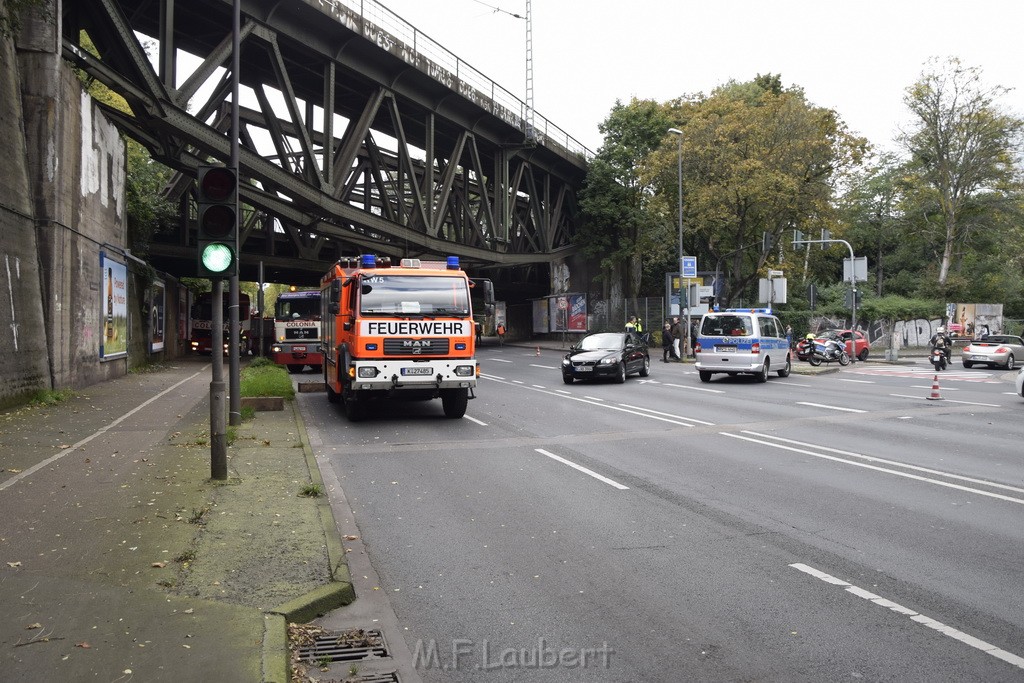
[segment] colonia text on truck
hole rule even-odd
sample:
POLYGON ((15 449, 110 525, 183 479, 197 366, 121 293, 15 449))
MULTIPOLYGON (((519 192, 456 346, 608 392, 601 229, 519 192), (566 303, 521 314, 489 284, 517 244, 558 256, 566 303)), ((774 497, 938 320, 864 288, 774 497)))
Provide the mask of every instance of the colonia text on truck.
MULTIPOLYGON (((350 421, 363 418, 369 401, 400 398, 423 399, 440 398, 445 417, 462 418, 477 385, 479 365, 475 357, 475 330, 471 299, 472 281, 461 268, 458 257, 450 256, 445 262, 404 259, 394 268, 389 259, 367 254, 358 258, 340 259, 321 280, 322 307, 321 338, 324 377, 329 401, 342 403, 350 421)), ((493 290, 490 282, 482 279, 476 286, 485 288, 484 307, 493 308, 493 290)))

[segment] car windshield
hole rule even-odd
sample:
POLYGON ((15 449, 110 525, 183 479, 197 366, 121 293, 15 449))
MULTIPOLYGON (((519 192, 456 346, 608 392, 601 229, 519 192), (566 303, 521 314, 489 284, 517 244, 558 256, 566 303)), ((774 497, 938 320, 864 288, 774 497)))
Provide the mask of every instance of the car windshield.
POLYGON ((581 340, 578 348, 583 351, 604 350, 618 350, 624 347, 626 335, 623 333, 602 333, 588 336, 581 340))

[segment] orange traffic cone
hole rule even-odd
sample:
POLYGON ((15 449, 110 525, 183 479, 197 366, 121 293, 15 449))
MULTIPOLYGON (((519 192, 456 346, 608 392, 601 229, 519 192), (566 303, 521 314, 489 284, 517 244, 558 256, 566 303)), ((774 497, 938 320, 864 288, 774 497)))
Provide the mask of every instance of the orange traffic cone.
POLYGON ((540 355, 541 357, 540 347, 538 346, 537 345, 535 355, 539 357, 540 355))
POLYGON ((938 377, 936 373, 934 376, 933 383, 930 396, 927 397, 928 400, 942 400, 939 389, 938 377))

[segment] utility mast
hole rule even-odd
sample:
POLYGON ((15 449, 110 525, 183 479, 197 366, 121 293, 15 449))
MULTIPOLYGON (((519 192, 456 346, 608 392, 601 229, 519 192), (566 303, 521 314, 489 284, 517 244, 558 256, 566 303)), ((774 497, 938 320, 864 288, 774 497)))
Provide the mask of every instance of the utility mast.
POLYGON ((536 139, 536 134, 534 114, 534 94, 532 44, 533 40, 532 31, 532 17, 531 0, 526 0, 526 13, 525 17, 526 29, 526 64, 525 68, 526 82, 526 94, 525 98, 526 112, 525 123, 527 140, 532 141, 536 139))

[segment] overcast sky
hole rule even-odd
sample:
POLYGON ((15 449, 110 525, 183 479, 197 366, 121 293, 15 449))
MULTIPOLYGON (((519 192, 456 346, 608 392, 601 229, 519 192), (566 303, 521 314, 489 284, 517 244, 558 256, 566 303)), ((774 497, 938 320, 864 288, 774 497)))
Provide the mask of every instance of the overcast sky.
MULTIPOLYGON (((1000 102, 1015 115, 1024 115, 1024 43, 1019 36, 1024 24, 1024 0, 753 0, 532 0, 534 110, 595 152, 603 141, 598 129, 617 99, 627 103, 632 97, 663 102, 688 93, 707 92, 731 79, 748 82, 759 73, 780 74, 784 86, 800 85, 811 103, 836 110, 848 127, 882 148, 893 148, 892 138, 912 121, 903 101, 905 89, 918 79, 928 58, 958 56, 966 66, 982 67, 984 83, 1014 89, 1000 102)), ((525 22, 507 13, 525 15, 526 0, 380 0, 381 4, 521 99, 525 99, 525 22)))

